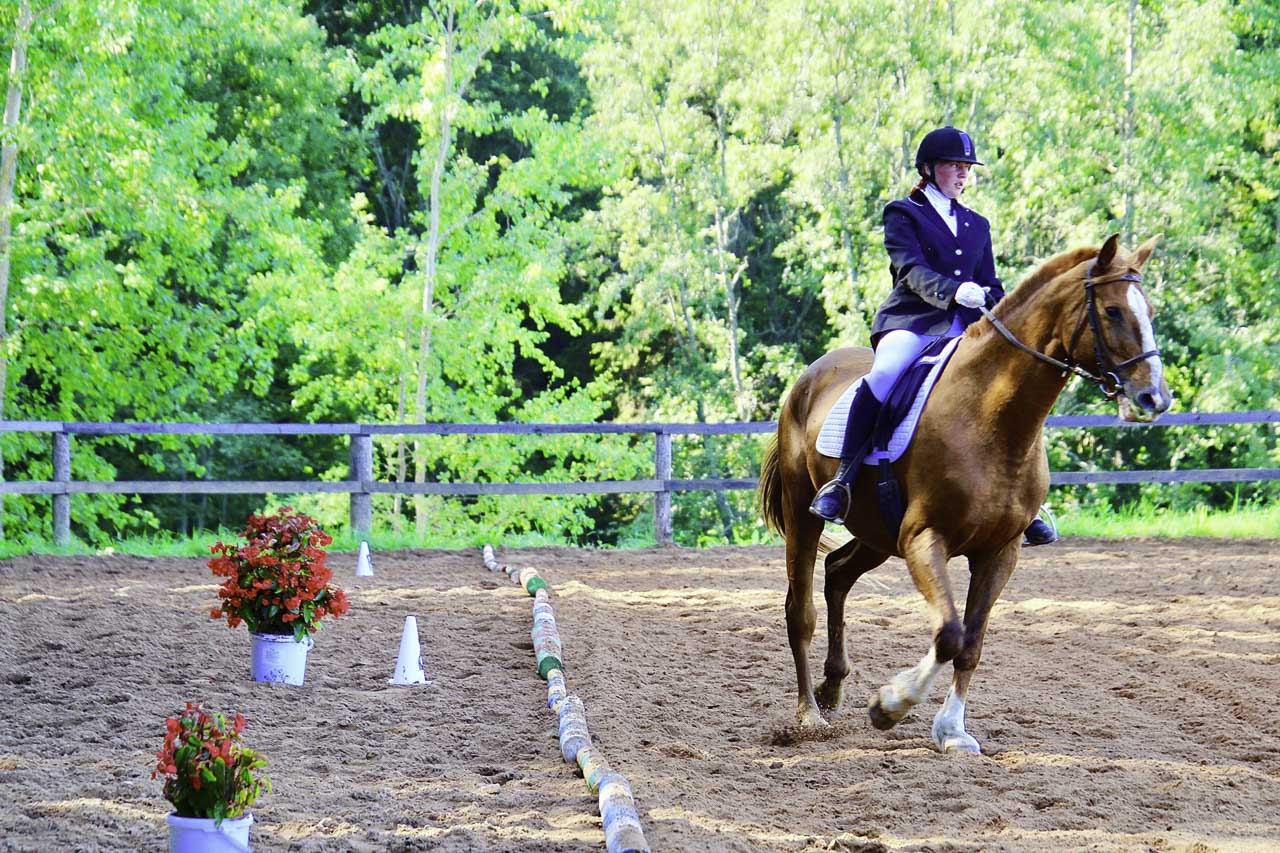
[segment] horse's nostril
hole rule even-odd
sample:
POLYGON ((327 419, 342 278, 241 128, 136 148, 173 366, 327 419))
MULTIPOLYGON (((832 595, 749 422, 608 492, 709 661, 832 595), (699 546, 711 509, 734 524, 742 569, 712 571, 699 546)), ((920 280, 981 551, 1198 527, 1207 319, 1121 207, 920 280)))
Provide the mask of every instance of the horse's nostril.
POLYGON ((1139 394, 1136 401, 1141 408, 1147 411, 1154 411, 1157 407, 1157 399, 1155 395, 1149 391, 1144 391, 1139 394))

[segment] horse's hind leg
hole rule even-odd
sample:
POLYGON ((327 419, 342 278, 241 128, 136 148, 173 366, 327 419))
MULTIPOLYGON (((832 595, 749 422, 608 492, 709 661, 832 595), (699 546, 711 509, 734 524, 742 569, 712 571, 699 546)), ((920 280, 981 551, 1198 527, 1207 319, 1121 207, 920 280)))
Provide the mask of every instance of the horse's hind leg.
POLYGON ((842 701, 842 685, 850 670, 845 641, 844 610, 847 596, 852 586, 860 576, 882 564, 889 555, 870 548, 855 538, 827 555, 825 562, 825 578, 824 591, 828 615, 828 646, 824 669, 824 679, 815 693, 819 708, 828 713, 838 710, 842 701))
POLYGON ((1020 552, 1020 544, 1016 540, 992 558, 974 558, 970 560, 971 578, 966 602, 965 623, 966 634, 964 648, 953 661, 954 671, 953 682, 942 707, 934 719, 931 732, 933 740, 942 752, 967 752, 976 754, 981 752, 978 741, 965 731, 965 708, 969 684, 980 659, 989 614, 1016 566, 1020 552))
POLYGON ((802 510, 801 513, 790 513, 786 530, 786 561, 788 584, 785 606, 788 638, 794 661, 797 677, 798 702, 796 715, 798 723, 803 727, 826 726, 815 699, 808 659, 808 652, 816 624, 816 613, 813 601, 813 573, 819 540, 823 527, 822 522, 802 510))

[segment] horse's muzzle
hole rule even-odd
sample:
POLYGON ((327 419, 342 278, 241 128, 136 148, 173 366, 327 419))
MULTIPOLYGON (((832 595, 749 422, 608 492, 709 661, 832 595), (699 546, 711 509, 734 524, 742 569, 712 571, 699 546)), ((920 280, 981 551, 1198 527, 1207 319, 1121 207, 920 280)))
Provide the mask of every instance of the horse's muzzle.
POLYGON ((1169 409, 1172 403, 1172 396, 1166 383, 1162 381, 1159 387, 1149 384, 1143 385, 1131 382, 1125 384, 1120 395, 1118 395, 1119 417, 1126 422, 1145 423, 1152 422, 1169 409))

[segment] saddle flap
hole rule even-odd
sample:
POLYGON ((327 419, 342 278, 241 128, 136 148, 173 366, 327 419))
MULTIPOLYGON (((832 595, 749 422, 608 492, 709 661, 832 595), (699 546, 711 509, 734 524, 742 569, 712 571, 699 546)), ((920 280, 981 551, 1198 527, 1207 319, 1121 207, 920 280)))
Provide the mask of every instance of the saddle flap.
MULTIPOLYGON (((897 461, 909 446, 920 416, 937 379, 961 339, 957 338, 939 338, 929 345, 912 365, 905 370, 889 394, 877 423, 872 451, 864 460, 864 464, 874 464, 882 460, 897 461)), ((839 459, 852 398, 863 381, 859 379, 842 394, 825 419, 816 442, 816 449, 825 456, 839 459)))

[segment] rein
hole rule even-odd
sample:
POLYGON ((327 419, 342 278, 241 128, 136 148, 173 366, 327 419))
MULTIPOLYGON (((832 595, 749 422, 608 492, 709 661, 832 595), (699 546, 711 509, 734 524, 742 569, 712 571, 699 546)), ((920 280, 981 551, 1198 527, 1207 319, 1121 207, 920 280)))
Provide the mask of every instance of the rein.
POLYGON ((985 306, 978 308, 981 312, 1010 344, 1033 357, 1062 371, 1064 378, 1069 372, 1095 383, 1109 397, 1114 397, 1121 391, 1123 384, 1119 372, 1147 358, 1161 355, 1158 348, 1150 350, 1119 363, 1114 362, 1101 334, 1097 313, 1094 288, 1099 285, 1127 282, 1142 282, 1142 275, 1135 273, 1128 273, 1110 280, 1099 282, 1093 280, 1094 265, 1090 265, 1085 278, 1086 303, 1067 350, 1067 361, 1061 361, 1024 344, 996 318, 994 314, 985 306), (1071 356, 1082 332, 1086 316, 1093 332, 1095 356, 1102 374, 1095 374, 1078 365, 1071 356))

